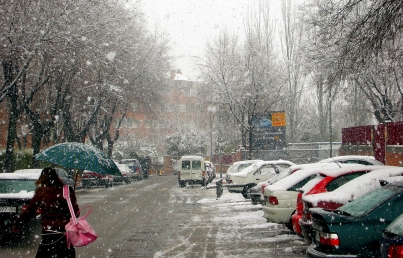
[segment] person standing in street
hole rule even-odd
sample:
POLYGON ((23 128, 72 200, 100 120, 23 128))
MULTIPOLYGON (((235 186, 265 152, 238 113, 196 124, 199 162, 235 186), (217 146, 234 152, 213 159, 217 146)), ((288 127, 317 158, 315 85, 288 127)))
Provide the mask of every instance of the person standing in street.
MULTIPOLYGON (((20 233, 22 226, 32 218, 33 218, 39 214, 41 215, 42 233, 42 239, 35 258, 55 257, 60 258, 75 258, 75 251, 74 246, 68 247, 65 232, 65 226, 70 220, 71 216, 69 208, 66 200, 63 196, 63 182, 59 177, 55 169, 48 167, 43 169, 39 178, 35 183, 37 187, 34 195, 28 205, 21 213, 14 223, 13 228, 14 233, 20 233)), ((78 217, 79 209, 74 191, 70 186, 70 197, 76 217, 78 217)))

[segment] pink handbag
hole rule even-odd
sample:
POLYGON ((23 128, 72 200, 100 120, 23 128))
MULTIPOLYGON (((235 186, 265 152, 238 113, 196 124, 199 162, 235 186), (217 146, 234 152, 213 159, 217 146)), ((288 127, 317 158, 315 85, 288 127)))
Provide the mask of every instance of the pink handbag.
POLYGON ((71 202, 69 192, 69 186, 65 185, 63 189, 63 197, 67 200, 71 215, 70 222, 65 226, 67 239, 67 245, 69 249, 71 245, 78 247, 85 246, 93 242, 97 239, 97 235, 91 225, 86 221, 86 217, 91 213, 91 207, 86 205, 87 206, 81 207, 83 208, 87 207, 89 210, 84 216, 77 219, 74 212, 71 202))

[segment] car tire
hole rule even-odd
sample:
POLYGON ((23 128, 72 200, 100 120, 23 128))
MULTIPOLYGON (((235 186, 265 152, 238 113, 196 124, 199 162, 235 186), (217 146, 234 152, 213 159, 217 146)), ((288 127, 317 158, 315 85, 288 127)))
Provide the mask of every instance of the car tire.
POLYGON ((285 222, 285 226, 291 231, 294 232, 292 222, 292 217, 295 213, 295 210, 291 215, 289 220, 286 224, 285 222))
POLYGON ((245 185, 242 191, 242 194, 245 199, 249 199, 248 194, 249 187, 250 188, 254 186, 249 185, 245 185))

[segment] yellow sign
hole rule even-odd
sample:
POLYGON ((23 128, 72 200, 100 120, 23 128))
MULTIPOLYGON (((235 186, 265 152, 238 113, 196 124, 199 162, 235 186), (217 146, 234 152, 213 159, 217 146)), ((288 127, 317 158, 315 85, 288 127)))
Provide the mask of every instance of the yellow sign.
POLYGON ((280 112, 282 113, 272 113, 272 126, 275 127, 282 127, 286 126, 286 113, 284 112, 280 112))

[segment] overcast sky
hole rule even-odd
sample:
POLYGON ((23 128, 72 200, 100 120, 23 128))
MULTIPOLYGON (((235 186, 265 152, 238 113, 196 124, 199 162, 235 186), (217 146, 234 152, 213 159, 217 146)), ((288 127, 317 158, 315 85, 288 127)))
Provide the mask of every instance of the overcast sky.
MULTIPOLYGON (((243 30, 243 17, 257 0, 143 0, 143 10, 151 26, 157 26, 170 35, 173 51, 173 55, 179 57, 175 63, 177 69, 182 69, 183 75, 195 80, 194 67, 191 62, 191 56, 202 56, 207 40, 211 40, 218 35, 220 30, 226 27, 231 31, 243 30)), ((279 0, 272 0, 273 3, 279 0)))

